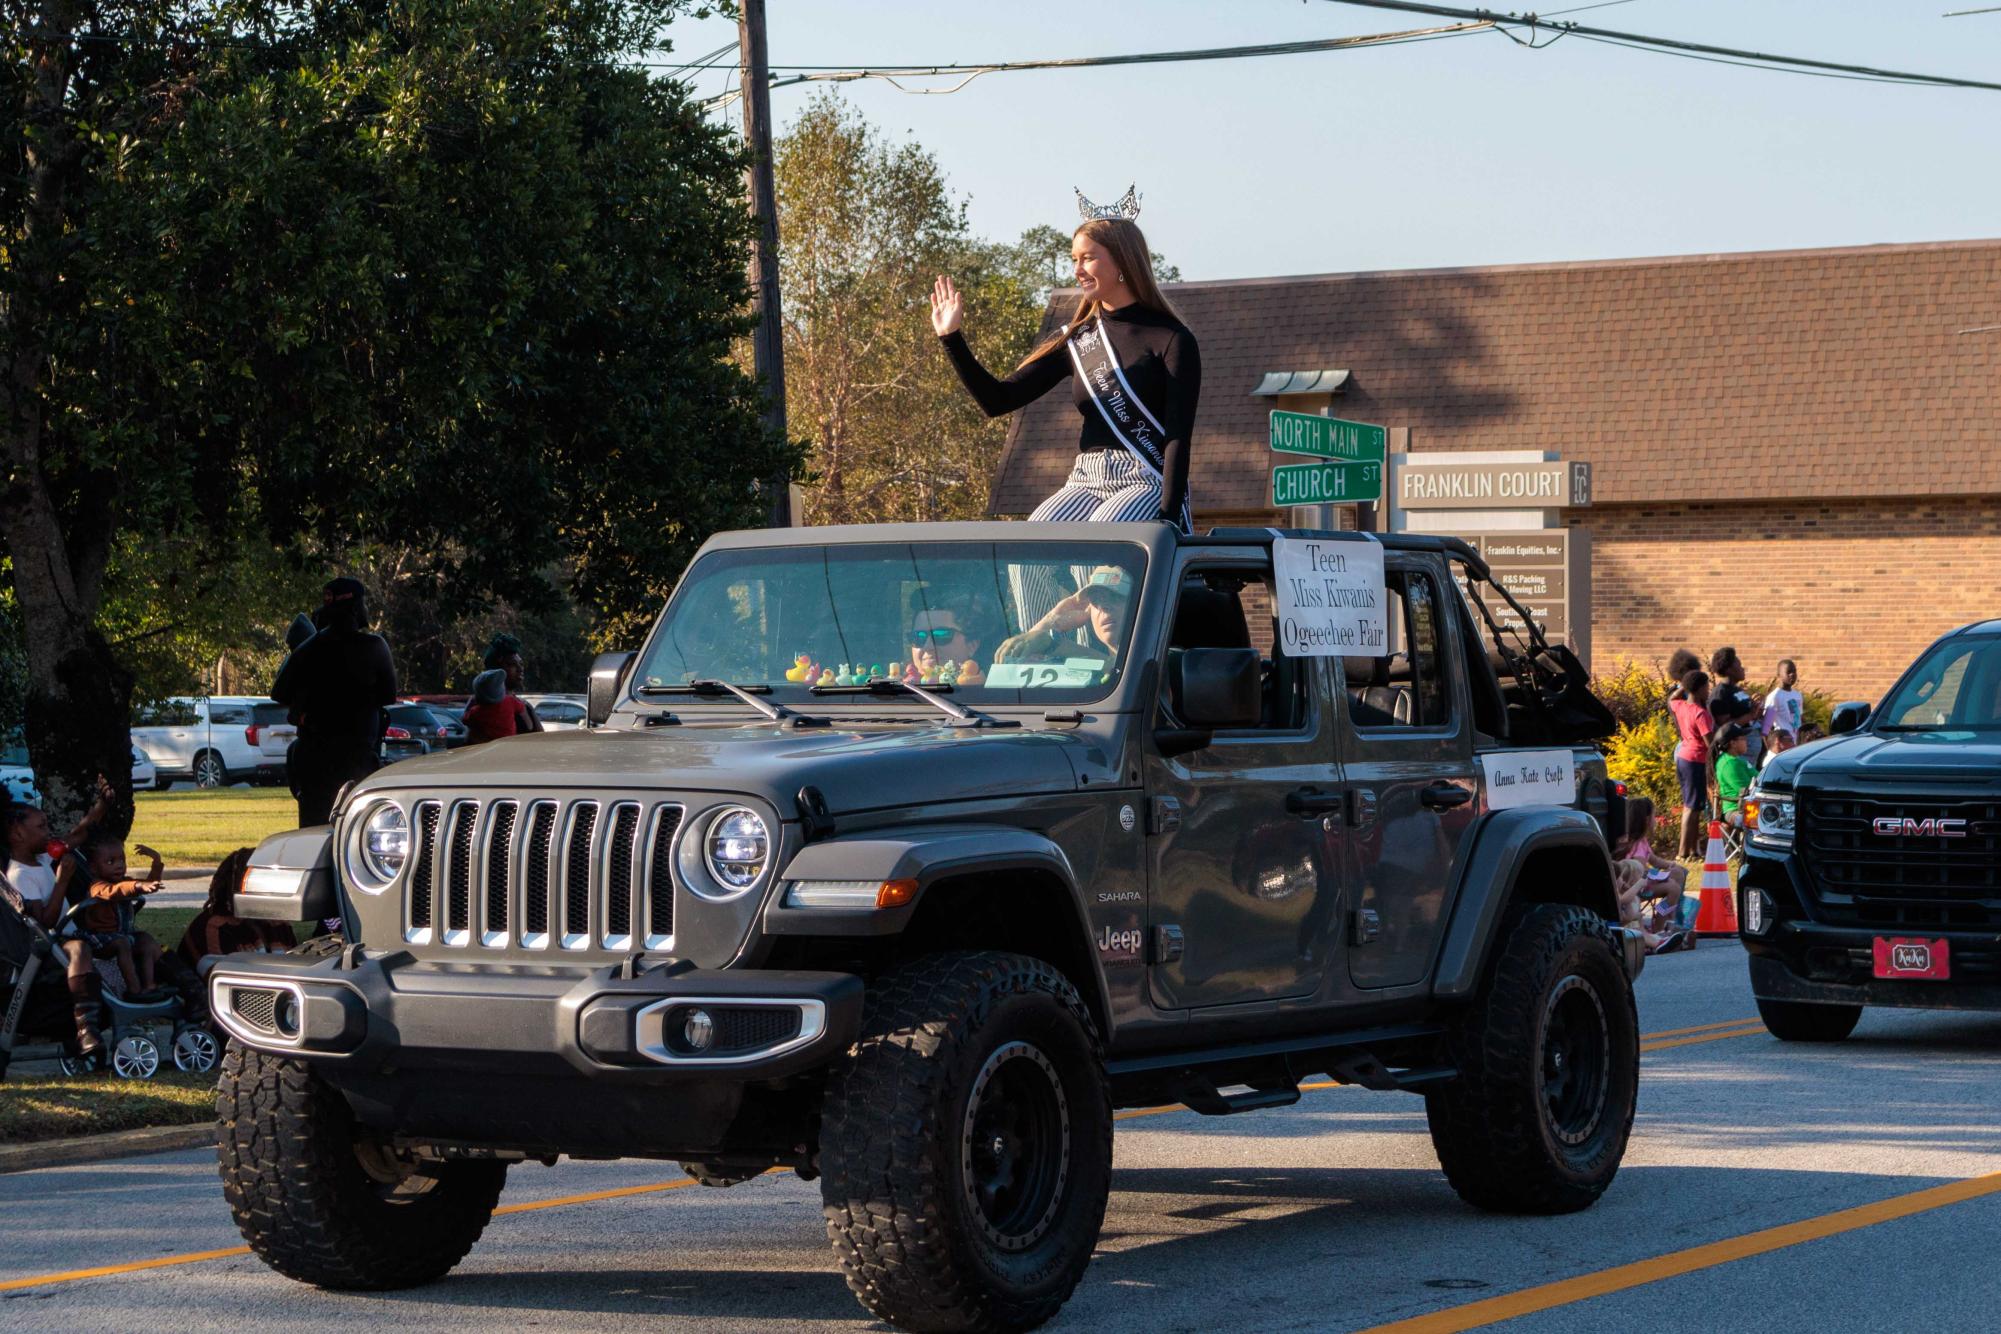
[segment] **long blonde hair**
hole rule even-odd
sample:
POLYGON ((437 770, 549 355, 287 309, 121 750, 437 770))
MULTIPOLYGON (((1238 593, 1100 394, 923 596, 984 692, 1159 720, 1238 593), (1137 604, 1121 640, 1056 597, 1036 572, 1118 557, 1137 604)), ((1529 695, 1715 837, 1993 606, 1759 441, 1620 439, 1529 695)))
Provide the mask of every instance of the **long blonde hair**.
MULTIPOLYGON (((1073 239, 1082 236, 1102 246, 1116 263, 1137 305, 1176 319, 1177 315, 1160 291, 1152 266, 1150 250, 1142 233, 1134 222, 1123 218, 1098 218, 1085 221, 1073 233, 1073 239)), ((1072 329, 1096 316, 1105 307, 1097 299, 1086 297, 1080 299, 1068 323, 1032 350, 1020 365, 1025 367, 1063 345, 1072 329)))

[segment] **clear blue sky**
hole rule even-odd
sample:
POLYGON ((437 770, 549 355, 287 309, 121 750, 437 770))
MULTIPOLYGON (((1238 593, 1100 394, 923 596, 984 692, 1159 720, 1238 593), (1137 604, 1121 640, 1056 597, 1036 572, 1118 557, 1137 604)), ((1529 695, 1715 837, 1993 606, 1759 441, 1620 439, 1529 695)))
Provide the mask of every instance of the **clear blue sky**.
MULTIPOLYGON (((911 97, 874 81, 844 85, 847 96, 887 133, 919 142, 937 157, 980 234, 1008 239, 1032 224, 1073 225, 1072 185, 1105 200, 1138 182, 1149 241, 1193 279, 1784 248, 2001 236, 2000 92, 1916 88, 1765 73, 1566 39, 1546 50, 1523 50, 1494 32, 1404 46, 1212 63, 987 75, 952 96, 911 97)), ((1421 16, 1294 0, 768 0, 772 64, 860 66, 1117 54, 1404 30, 1434 23, 1421 16)), ((1826 59, 2001 81, 2001 14, 1941 18, 1983 0, 1634 0, 1572 16, 1604 27, 1826 59)), ((688 20, 670 29, 677 55, 693 59, 732 39, 733 22, 688 20)), ((774 114, 783 126, 819 84, 775 91, 774 114)), ((1585 0, 1550 0, 1548 13, 1585 0)))

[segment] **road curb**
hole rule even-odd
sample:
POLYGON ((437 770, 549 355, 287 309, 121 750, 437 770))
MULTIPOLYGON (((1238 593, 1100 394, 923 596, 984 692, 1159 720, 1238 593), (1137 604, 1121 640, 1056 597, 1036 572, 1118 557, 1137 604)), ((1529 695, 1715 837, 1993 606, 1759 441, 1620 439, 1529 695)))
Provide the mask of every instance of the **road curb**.
POLYGON ((212 1121, 193 1125, 153 1127, 13 1145, 0 1145, 0 1174, 28 1171, 48 1167, 98 1162, 146 1154, 214 1146, 216 1129, 212 1121))
POLYGON ((162 874, 164 880, 203 879, 212 877, 216 868, 211 866, 176 866, 164 868, 162 874))

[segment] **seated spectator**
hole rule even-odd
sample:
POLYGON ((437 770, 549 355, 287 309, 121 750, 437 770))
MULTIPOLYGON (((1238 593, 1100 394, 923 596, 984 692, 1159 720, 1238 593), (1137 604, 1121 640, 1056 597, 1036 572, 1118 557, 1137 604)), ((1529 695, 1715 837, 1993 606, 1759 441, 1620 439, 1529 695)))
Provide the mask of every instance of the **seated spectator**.
POLYGON ((1716 764, 1717 787, 1723 819, 1730 824, 1741 825, 1743 820, 1742 806, 1745 793, 1755 780, 1756 771, 1745 755, 1753 728, 1743 723, 1733 723, 1721 729, 1717 739, 1719 752, 1716 764))
POLYGON ((248 921, 235 916, 235 897, 253 850, 245 846, 227 855, 211 877, 206 902, 187 926, 178 951, 181 961, 192 969, 204 957, 244 952, 283 952, 294 948, 297 942, 289 925, 281 922, 248 921))
POLYGON ((1826 734, 1822 726, 1811 722, 1802 723, 1797 744, 1803 745, 1823 739, 1826 734))
POLYGON ((1642 796, 1629 803, 1625 831, 1613 844, 1615 884, 1621 921, 1643 932, 1651 952, 1658 953, 1694 947, 1694 935, 1679 928, 1688 869, 1653 853, 1650 842, 1655 814, 1653 803, 1642 796))
POLYGON ((142 1002, 157 998, 162 949, 153 935, 135 928, 134 920, 146 896, 163 889, 163 863, 158 853, 145 845, 136 845, 136 850, 151 859, 149 874, 144 880, 127 877, 127 857, 123 840, 106 834, 94 834, 80 847, 88 880, 85 892, 85 905, 79 919, 81 935, 98 959, 116 959, 127 999, 142 1002))
POLYGON ((1795 740, 1793 732, 1783 728, 1773 729, 1767 739, 1768 743, 1766 752, 1758 767, 1760 772, 1777 756, 1795 747, 1799 743, 1795 740))
MULTIPOLYGON (((94 804, 62 841, 51 837, 46 815, 38 806, 10 802, 2 818, 7 857, 0 889, 10 907, 33 920, 48 932, 60 930, 74 862, 66 855, 71 847, 87 838, 108 810, 114 793, 106 778, 98 775, 94 804)), ((57 942, 65 957, 67 981, 79 1049, 86 1056, 104 1047, 96 1025, 102 989, 88 944, 70 932, 57 942)))

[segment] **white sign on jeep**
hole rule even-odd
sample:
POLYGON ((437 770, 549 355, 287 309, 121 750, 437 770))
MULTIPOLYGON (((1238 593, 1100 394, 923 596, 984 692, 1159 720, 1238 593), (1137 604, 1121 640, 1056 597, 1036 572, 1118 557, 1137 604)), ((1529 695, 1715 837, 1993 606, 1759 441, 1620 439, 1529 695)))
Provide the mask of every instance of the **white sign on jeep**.
POLYGON ((1387 633, 1387 598, 1382 545, 1373 538, 1358 542, 1279 537, 1273 540, 1274 596, 1279 645, 1288 657, 1336 656, 1383 657, 1389 653, 1387 633))
POLYGON ((1488 809, 1495 810, 1534 805, 1570 805, 1576 798, 1576 777, 1573 754, 1568 750, 1552 750, 1490 752, 1481 755, 1488 809))

